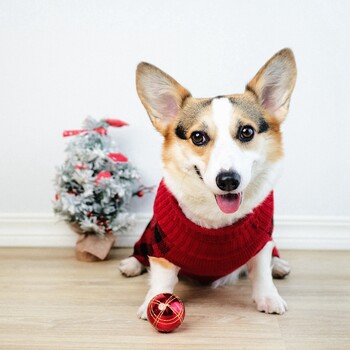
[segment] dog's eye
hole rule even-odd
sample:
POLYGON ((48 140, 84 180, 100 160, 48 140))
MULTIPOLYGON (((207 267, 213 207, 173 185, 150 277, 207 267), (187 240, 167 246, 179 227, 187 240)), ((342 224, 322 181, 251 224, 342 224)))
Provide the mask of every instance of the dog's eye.
POLYGON ((238 137, 241 142, 248 142, 252 140, 255 134, 255 132, 254 128, 248 125, 247 125, 240 128, 238 133, 238 137))
POLYGON ((209 136, 204 132, 202 131, 193 131, 191 135, 191 139, 194 145, 199 146, 203 146, 207 144, 210 140, 209 136))

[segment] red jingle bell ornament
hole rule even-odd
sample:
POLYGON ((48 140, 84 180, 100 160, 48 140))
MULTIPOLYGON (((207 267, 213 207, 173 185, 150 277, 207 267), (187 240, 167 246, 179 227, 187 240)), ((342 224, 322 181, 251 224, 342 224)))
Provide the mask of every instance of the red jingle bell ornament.
POLYGON ((179 327, 182 323, 184 319, 185 315, 185 308, 183 302, 179 298, 172 294, 168 293, 164 293, 157 295, 149 302, 147 312, 148 319, 154 328, 160 332, 167 333, 172 331, 179 327))

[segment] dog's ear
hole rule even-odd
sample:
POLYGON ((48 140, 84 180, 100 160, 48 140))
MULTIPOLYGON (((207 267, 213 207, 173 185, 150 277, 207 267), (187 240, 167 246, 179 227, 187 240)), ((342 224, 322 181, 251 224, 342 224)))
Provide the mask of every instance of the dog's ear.
POLYGON ((182 106, 185 99, 190 96, 190 93, 175 80, 157 67, 147 63, 140 63, 137 68, 136 75, 136 85, 138 94, 140 99, 147 111, 153 124, 159 132, 165 135, 167 129, 177 116, 182 106))
POLYGON ((283 122, 288 112, 291 95, 295 85, 297 69, 293 53, 290 49, 286 48, 277 53, 262 67, 251 81, 246 85, 246 90, 255 95, 261 105, 268 113, 276 118, 279 123, 283 122))

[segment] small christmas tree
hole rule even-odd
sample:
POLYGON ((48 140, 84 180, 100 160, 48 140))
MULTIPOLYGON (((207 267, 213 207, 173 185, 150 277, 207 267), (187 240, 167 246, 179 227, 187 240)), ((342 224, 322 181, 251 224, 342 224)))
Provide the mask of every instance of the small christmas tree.
POLYGON ((127 157, 117 151, 115 143, 107 133, 108 127, 121 127, 127 125, 124 121, 112 119, 105 119, 98 121, 88 117, 84 122, 82 130, 70 130, 63 133, 65 137, 74 136, 66 149, 67 157, 63 165, 58 169, 55 181, 56 189, 56 199, 54 203, 54 211, 72 226, 77 231, 83 233, 85 241, 81 239, 77 244, 77 248, 87 245, 96 250, 96 245, 101 244, 109 246, 107 253, 113 244, 115 233, 127 230, 132 222, 132 217, 127 211, 130 200, 134 195, 142 197, 145 191, 151 190, 139 183, 140 176, 137 171, 128 161, 127 157))

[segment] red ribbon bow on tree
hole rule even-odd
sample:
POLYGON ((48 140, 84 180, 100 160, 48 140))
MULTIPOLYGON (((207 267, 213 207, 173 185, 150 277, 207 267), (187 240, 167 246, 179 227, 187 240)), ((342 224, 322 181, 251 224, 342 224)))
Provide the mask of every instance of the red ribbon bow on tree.
MULTIPOLYGON (((117 127, 121 127, 126 126, 129 124, 125 122, 117 119, 105 119, 105 122, 110 125, 108 126, 117 127)), ((75 136, 82 133, 90 131, 85 129, 81 129, 79 130, 65 130, 63 133, 63 137, 75 136)), ((92 130, 102 135, 107 135, 107 131, 104 127, 93 128, 92 130)))

